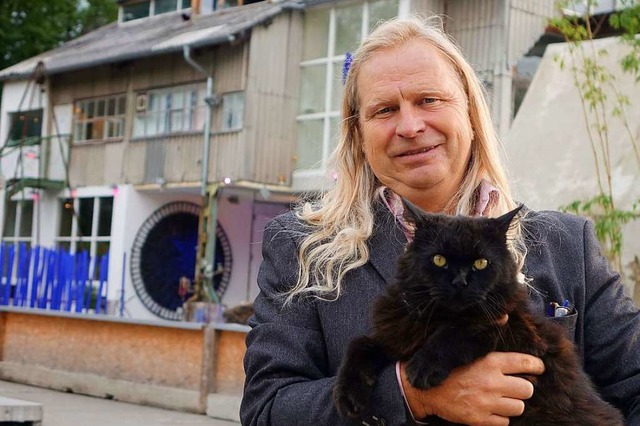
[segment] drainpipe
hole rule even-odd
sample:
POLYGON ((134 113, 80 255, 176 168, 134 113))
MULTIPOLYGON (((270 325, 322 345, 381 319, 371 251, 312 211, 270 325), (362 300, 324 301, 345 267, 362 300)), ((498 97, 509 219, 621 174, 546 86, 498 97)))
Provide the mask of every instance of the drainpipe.
MULTIPOLYGON (((213 284, 213 280, 215 264, 215 254, 217 219, 217 185, 214 193, 209 198, 208 193, 209 156, 211 133, 211 124, 213 109, 215 102, 213 96, 213 76, 207 71, 191 57, 191 47, 188 45, 183 45, 183 55, 186 62, 201 73, 207 76, 207 90, 205 100, 207 107, 207 113, 205 120, 202 166, 201 192, 203 207, 203 216, 205 213, 204 209, 210 208, 210 214, 204 216, 207 217, 205 229, 199 230, 200 234, 206 232, 207 236, 205 253, 202 253, 202 243, 199 234, 198 249, 198 262, 199 278, 202 282, 206 277, 206 284, 205 289, 210 299, 216 303, 219 303, 219 299, 215 291, 213 284), (207 261, 211 258, 211 264, 207 261)), ((214 158, 217 158, 217 149, 214 150, 214 158)), ((200 222, 203 223, 202 217, 200 222)))
POLYGON ((204 138, 202 172, 201 196, 206 198, 207 192, 209 165, 209 154, 211 130, 211 120, 213 109, 213 77, 201 65, 194 61, 191 55, 191 47, 188 45, 183 45, 183 52, 185 60, 194 68, 203 74, 207 76, 207 90, 205 100, 208 112, 205 118, 204 138))

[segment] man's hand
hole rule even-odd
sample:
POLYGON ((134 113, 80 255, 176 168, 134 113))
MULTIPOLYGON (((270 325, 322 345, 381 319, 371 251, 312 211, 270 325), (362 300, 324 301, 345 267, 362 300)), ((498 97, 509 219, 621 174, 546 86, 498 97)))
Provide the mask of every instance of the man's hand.
POLYGON ((509 417, 518 416, 524 412, 524 401, 533 395, 533 385, 525 379, 513 376, 513 374, 531 374, 538 375, 544 373, 544 364, 540 359, 530 355, 519 353, 492 352, 470 364, 453 370, 447 379, 440 385, 427 390, 423 390, 412 387, 407 379, 404 364, 401 364, 401 377, 405 395, 411 411, 418 420, 433 414, 448 421, 475 426, 503 426, 509 424, 509 417))

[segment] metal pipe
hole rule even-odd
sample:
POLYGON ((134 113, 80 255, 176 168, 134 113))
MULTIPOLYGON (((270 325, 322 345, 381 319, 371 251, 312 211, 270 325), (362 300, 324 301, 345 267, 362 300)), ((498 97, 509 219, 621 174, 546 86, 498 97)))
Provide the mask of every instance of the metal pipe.
POLYGON ((211 131, 211 122, 213 110, 213 77, 199 64, 191 57, 191 49, 189 45, 183 45, 183 51, 184 57, 187 63, 203 74, 207 76, 207 90, 205 100, 206 105, 207 103, 207 114, 205 118, 204 138, 202 166, 201 196, 206 197, 207 193, 209 166, 209 155, 211 131))
MULTIPOLYGON (((183 52, 185 61, 201 73, 207 76, 207 91, 205 99, 207 106, 207 114, 205 119, 201 190, 202 202, 201 225, 205 219, 207 224, 199 231, 197 269, 196 280, 203 284, 210 300, 219 303, 219 299, 214 289, 216 232, 217 228, 217 190, 209 197, 208 190, 209 157, 211 133, 211 123, 214 103, 213 92, 213 76, 191 57, 191 49, 190 45, 183 45, 183 52), (207 233, 204 253, 201 238, 202 231, 207 233), (205 215, 206 209, 210 209, 209 216, 205 215)), ((217 165, 217 145, 214 145, 214 157, 217 165)), ((216 175, 218 170, 216 166, 216 175)))

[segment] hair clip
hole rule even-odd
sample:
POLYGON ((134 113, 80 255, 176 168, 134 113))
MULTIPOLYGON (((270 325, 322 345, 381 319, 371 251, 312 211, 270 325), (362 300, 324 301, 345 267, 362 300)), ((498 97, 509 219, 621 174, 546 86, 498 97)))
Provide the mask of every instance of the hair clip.
POLYGON ((345 59, 342 72, 342 84, 344 85, 346 82, 347 77, 353 58, 352 54, 348 52, 346 52, 345 57, 345 59))

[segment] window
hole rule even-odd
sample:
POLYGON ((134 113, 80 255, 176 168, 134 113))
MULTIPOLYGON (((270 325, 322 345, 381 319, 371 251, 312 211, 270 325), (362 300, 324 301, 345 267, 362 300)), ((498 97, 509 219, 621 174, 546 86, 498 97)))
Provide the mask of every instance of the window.
POLYGON ((138 94, 137 111, 134 122, 133 137, 137 138, 191 131, 202 131, 204 124, 207 109, 204 101, 206 89, 204 84, 196 84, 151 91, 138 94), (146 98, 145 102, 140 100, 146 98))
POLYGON ((234 92, 223 95, 222 113, 223 119, 221 129, 223 131, 241 130, 243 125, 244 105, 244 92, 234 92))
POLYGON ((142 18, 155 15, 158 15, 179 10, 191 8, 191 0, 148 0, 122 6, 122 22, 125 22, 142 18))
MULTIPOLYGON (((87 197, 85 198, 69 198, 60 200, 60 221, 56 241, 57 245, 66 248, 69 252, 78 253, 85 250, 94 259, 108 253, 110 242, 113 207, 113 197, 87 197)), ((96 264, 95 277, 99 276, 99 264, 96 264)))
POLYGON ((24 143, 29 139, 39 139, 41 136, 43 109, 35 109, 26 111, 14 112, 9 114, 9 118, 11 125, 8 145, 13 146, 18 145, 18 142, 24 143))
POLYGON ((151 1, 143 1, 141 2, 122 6, 122 17, 123 22, 125 22, 146 17, 150 15, 150 7, 151 1))
POLYGON ((16 201, 12 200, 8 200, 6 204, 3 230, 2 237, 2 241, 14 243, 25 242, 29 247, 32 237, 32 232, 34 205, 33 200, 22 200, 16 201))
POLYGON ((74 109, 74 143, 83 142, 98 141, 123 138, 124 129, 126 102, 126 97, 122 95, 100 98, 88 100, 76 101, 74 109))
POLYGON ((176 0, 155 0, 154 16, 155 15, 156 15, 173 11, 176 11, 178 7, 176 0))
POLYGON ((406 0, 370 0, 337 7, 309 9, 305 12, 303 43, 303 60, 301 64, 301 83, 298 116, 297 169, 313 169, 324 168, 326 161, 337 142, 340 119, 340 107, 343 89, 342 84, 342 71, 347 53, 351 53, 356 49, 363 37, 371 31, 378 21, 388 19, 399 15, 401 9, 406 9, 406 0))

